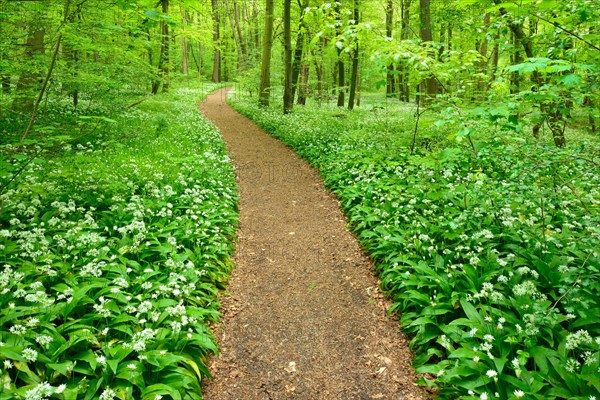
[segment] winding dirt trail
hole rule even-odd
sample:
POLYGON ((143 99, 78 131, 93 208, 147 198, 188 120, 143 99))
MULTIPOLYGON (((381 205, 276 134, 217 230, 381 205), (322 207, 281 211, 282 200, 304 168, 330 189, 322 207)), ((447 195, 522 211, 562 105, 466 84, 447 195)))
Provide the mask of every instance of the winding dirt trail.
POLYGON ((226 104, 226 88, 212 94, 201 105, 201 111, 220 129, 238 171, 240 194, 240 223, 235 261, 237 266, 228 287, 229 296, 222 296, 223 322, 215 329, 222 354, 212 359, 210 368, 216 380, 205 383, 204 396, 206 400, 301 399, 425 399, 428 395, 415 383, 406 339, 401 335, 397 321, 386 316, 386 301, 380 292, 371 262, 348 229, 337 200, 325 190, 317 172, 290 150, 226 104))

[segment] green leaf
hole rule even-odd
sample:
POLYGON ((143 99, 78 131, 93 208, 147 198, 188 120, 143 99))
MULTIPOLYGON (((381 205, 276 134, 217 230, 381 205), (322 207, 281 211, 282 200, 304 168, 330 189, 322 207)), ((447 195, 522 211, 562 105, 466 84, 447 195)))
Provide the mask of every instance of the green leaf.
POLYGON ((181 395, 179 391, 172 387, 164 384, 156 384, 148 386, 144 389, 142 393, 142 400, 154 400, 157 395, 166 396, 171 396, 173 400, 181 400, 181 395))

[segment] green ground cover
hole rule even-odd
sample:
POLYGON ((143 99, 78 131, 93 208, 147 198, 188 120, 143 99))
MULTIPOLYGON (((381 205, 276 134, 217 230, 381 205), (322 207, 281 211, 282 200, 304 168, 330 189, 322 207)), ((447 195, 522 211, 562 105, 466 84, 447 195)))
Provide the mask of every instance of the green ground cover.
POLYGON ((10 135, 16 122, 5 120, 0 128, 4 133, 0 151, 1 174, 0 251, 0 399, 160 399, 201 399, 200 382, 209 373, 204 363, 207 355, 216 351, 216 344, 207 324, 218 319, 217 291, 227 278, 231 268, 232 241, 237 221, 237 197, 233 170, 218 132, 198 114, 197 102, 217 86, 186 83, 165 94, 155 96, 132 108, 123 108, 134 99, 80 105, 77 111, 67 103, 49 101, 45 135, 33 136, 22 145, 10 135))
POLYGON ((367 107, 350 113, 333 107, 300 106, 287 116, 275 109, 262 109, 239 93, 230 100, 235 107, 292 148, 319 169, 327 185, 337 194, 359 239, 374 258, 384 287, 393 299, 393 311, 399 312, 403 331, 412 335, 411 345, 415 352, 414 367, 422 374, 421 383, 439 388, 441 398, 482 399, 600 399, 599 360, 600 336, 600 139, 570 130, 567 149, 558 149, 547 140, 533 141, 525 130, 502 128, 511 122, 499 115, 488 121, 469 121, 473 144, 458 144, 453 133, 461 129, 446 118, 436 124, 431 116, 422 121, 415 154, 408 154, 414 130, 414 116, 397 108, 367 107))

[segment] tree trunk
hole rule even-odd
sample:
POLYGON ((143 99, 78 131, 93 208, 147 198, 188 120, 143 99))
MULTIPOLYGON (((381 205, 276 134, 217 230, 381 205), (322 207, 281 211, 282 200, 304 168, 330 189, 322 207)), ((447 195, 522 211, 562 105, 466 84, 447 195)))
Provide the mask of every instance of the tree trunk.
POLYGON ((36 57, 45 53, 44 41, 45 37, 45 29, 38 26, 33 22, 29 28, 27 39, 25 45, 25 52, 26 68, 21 74, 17 83, 15 97, 12 104, 12 110, 23 113, 28 113, 33 110, 36 87, 39 84, 42 77, 33 66, 36 57))
POLYGON ((301 68, 300 82, 298 90, 298 96, 297 103, 300 105, 306 105, 306 98, 308 86, 309 64, 303 64, 301 68))
MULTIPOLYGON (((258 1, 254 1, 253 4, 254 6, 253 11, 254 31, 253 37, 254 43, 254 52, 257 62, 261 61, 261 53, 259 49, 261 49, 260 36, 259 17, 258 19, 259 14, 258 7, 258 1)), ((272 19, 271 24, 272 26, 272 19)))
MULTIPOLYGON (((157 75, 153 75, 151 79, 151 94, 155 95, 158 91, 159 85, 160 87, 160 82, 157 75)), ((146 37, 148 43, 152 43, 152 37, 150 29, 146 24, 150 21, 147 18, 142 24, 146 37)), ((154 57, 153 48, 150 44, 147 47, 148 64, 152 67, 154 66, 154 57)), ((94 61, 97 61, 97 54, 98 53, 94 52, 94 61)))
POLYGON ((248 53, 246 43, 242 31, 240 20, 240 9, 238 4, 236 0, 233 0, 233 6, 235 31, 236 31, 239 42, 241 57, 239 61, 239 69, 241 70, 245 69, 247 62, 248 53))
MULTIPOLYGON (((401 101, 410 102, 410 89, 408 76, 409 72, 405 61, 401 60, 397 67, 398 74, 399 97, 401 101)), ((402 0, 401 7, 401 40, 407 40, 409 36, 410 26, 410 12, 411 0, 402 0)))
MULTIPOLYGON (((357 38, 355 38, 355 47, 352 53, 352 64, 350 86, 350 90, 348 104, 348 109, 353 110, 355 103, 356 90, 358 78, 359 51, 359 43, 357 38)), ((359 0, 354 0, 354 6, 353 13, 354 25, 357 25, 359 22, 359 0)))
MULTIPOLYGON (((169 26, 164 19, 161 22, 161 48, 159 62, 159 69, 163 86, 163 92, 168 92, 170 84, 170 42, 171 40, 169 30, 169 26)), ((169 0, 161 0, 162 12, 164 15, 168 15, 169 11, 169 0)))
POLYGON ((283 9, 283 24, 284 28, 283 32, 284 46, 284 82, 283 105, 283 112, 286 114, 291 112, 293 106, 292 87, 292 60, 291 37, 291 0, 284 0, 283 9))
MULTIPOLYGON (((337 87, 338 91, 337 106, 342 108, 345 104, 345 67, 342 58, 342 49, 337 46, 337 87)), ((335 10, 337 19, 336 24, 336 36, 339 40, 341 38, 342 30, 342 22, 340 8, 340 3, 336 1, 335 6, 335 10)))
MULTIPOLYGON (((523 60, 521 56, 520 49, 519 51, 520 45, 519 38, 513 33, 511 33, 513 45, 513 53, 511 57, 511 64, 513 65, 521 63, 523 60)), ((510 93, 515 94, 519 92, 520 88, 520 78, 518 72, 512 72, 510 79, 510 93)))
POLYGON ((498 41, 499 39, 499 35, 497 32, 494 37, 494 45, 491 56, 490 71, 490 84, 491 84, 495 81, 498 68, 499 58, 499 45, 498 41))
POLYGON ((213 29, 213 44, 214 48, 213 59, 213 66, 212 81, 217 83, 221 81, 221 47, 220 28, 219 5, 219 0, 211 0, 212 9, 213 29))
POLYGON ((300 22, 298 31, 296 39, 296 43, 294 52, 294 56, 292 66, 292 75, 291 79, 292 85, 292 102, 295 97, 299 75, 302 64, 302 59, 304 47, 304 42, 306 26, 305 27, 304 17, 306 8, 309 6, 309 0, 304 0, 304 2, 297 1, 300 8, 300 22))
MULTIPOLYGON (((566 147, 566 140, 564 135, 565 125, 564 117, 560 112, 560 104, 556 101, 549 101, 540 105, 540 109, 544 116, 552 133, 555 145, 558 147, 566 147)), ((522 22, 509 21, 508 25, 515 39, 514 43, 516 48, 518 42, 522 46, 527 58, 534 58, 533 43, 533 36, 526 35, 524 31, 522 22)), ((542 78, 539 73, 535 72, 531 75, 535 91, 542 85, 542 78)), ((533 136, 537 138, 542 123, 538 123, 533 128, 533 136)), ((504 8, 500 8, 499 11, 502 16, 506 16, 509 12, 504 8)), ((502 4, 502 0, 494 0, 494 3, 498 5, 502 4)), ((536 25, 529 25, 532 31, 536 29, 536 25)), ((514 61, 523 61, 515 59, 514 61)))
MULTIPOLYGON (((241 39, 241 35, 238 35, 238 31, 236 28, 236 23, 234 14, 235 12, 233 5, 230 5, 228 0, 225 0, 225 7, 226 9, 232 36, 234 40, 235 44, 236 51, 237 57, 237 66, 238 66, 237 70, 240 71, 244 62, 244 58, 242 50, 241 39)), ((225 79, 226 82, 229 79, 225 79)))
POLYGON ((264 107, 269 106, 270 88, 270 73, 271 53, 273 38, 273 24, 274 2, 273 0, 266 0, 265 15, 265 21, 261 69, 261 76, 259 92, 259 104, 264 107))
MULTIPOLYGON (((487 38, 487 31, 490 25, 490 13, 485 13, 484 18, 485 34, 479 50, 481 57, 480 66, 483 77, 487 74, 488 65, 489 61, 488 52, 489 42, 487 38)), ((478 88, 480 93, 480 97, 484 95, 488 86, 485 81, 481 79, 478 84, 478 88)))
MULTIPOLYGON (((393 35, 393 23, 394 5, 393 0, 387 0, 386 9, 385 23, 386 31, 386 37, 392 39, 393 35)), ((392 95, 396 92, 395 85, 395 67, 393 63, 390 63, 387 68, 386 85, 386 93, 388 96, 392 95)))
POLYGON ((313 49, 312 52, 315 67, 315 71, 317 82, 317 101, 320 107, 322 101, 324 97, 323 88, 323 75, 324 75, 322 62, 316 55, 313 49))
MULTIPOLYGON (((431 42, 432 40, 431 15, 430 10, 430 0, 420 0, 420 36, 423 43, 431 42)), ((429 77, 424 80, 425 94, 423 97, 425 103, 430 102, 438 92, 438 84, 435 77, 429 77)))
MULTIPOLYGON (((183 75, 188 75, 189 71, 188 52, 188 46, 186 38, 184 33, 181 38, 181 47, 182 51, 181 56, 182 60, 181 71, 183 75)), ((184 31, 187 24, 187 14, 183 7, 181 8, 182 20, 182 28, 184 31)))

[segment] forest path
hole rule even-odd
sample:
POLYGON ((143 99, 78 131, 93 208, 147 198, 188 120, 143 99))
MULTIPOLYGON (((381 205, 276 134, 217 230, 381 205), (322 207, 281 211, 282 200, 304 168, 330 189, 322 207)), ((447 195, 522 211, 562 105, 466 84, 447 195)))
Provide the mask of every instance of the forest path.
POLYGON ((406 338, 401 335, 397 321, 386 316, 387 303, 379 290, 372 264, 348 229, 337 199, 325 190, 317 172, 288 148, 231 108, 225 101, 227 88, 211 94, 201 105, 201 110, 220 130, 238 172, 240 222, 235 260, 237 266, 228 287, 229 296, 222 296, 222 323, 215 329, 222 354, 212 359, 210 369, 216 380, 204 383, 204 396, 206 400, 299 399, 322 400, 344 399, 424 399, 427 395, 416 385, 406 338))

